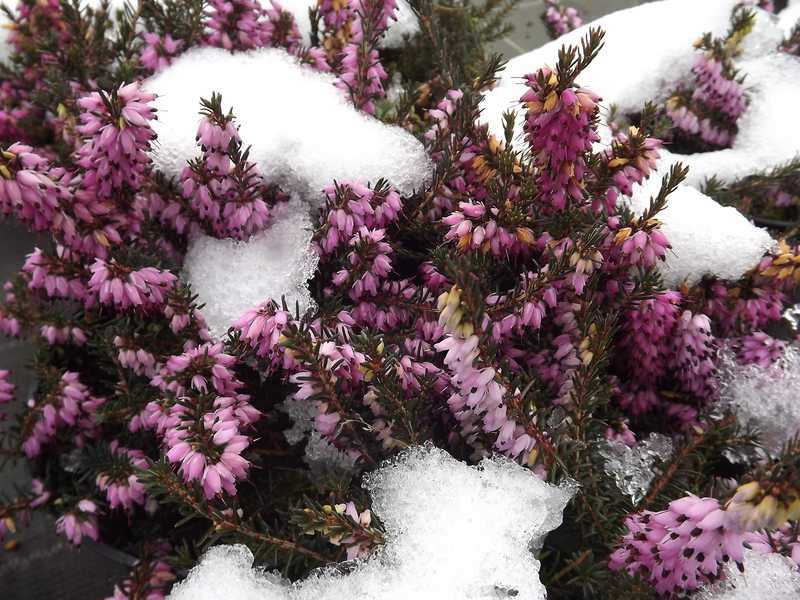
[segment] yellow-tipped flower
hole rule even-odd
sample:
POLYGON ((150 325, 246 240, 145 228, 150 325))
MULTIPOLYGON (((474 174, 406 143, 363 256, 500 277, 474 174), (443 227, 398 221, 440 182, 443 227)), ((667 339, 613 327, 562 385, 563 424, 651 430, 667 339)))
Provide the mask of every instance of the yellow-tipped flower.
POLYGON ((621 229, 616 233, 615 238, 615 243, 621 243, 628 239, 632 233, 632 227, 626 227, 621 229))
POLYGON ((726 506, 726 510, 737 515, 743 527, 748 530, 771 529, 781 527, 789 520, 795 520, 800 518, 800 495, 783 485, 765 490, 758 481, 754 481, 739 486, 733 497, 726 506))
POLYGON ((535 236, 533 232, 530 228, 526 227, 518 227, 516 230, 516 236, 519 241, 528 245, 535 245, 535 236))
POLYGON ((440 309, 439 323, 446 331, 459 334, 466 338, 473 333, 474 329, 473 325, 467 322, 461 323, 464 316, 464 308, 461 302, 462 291, 455 284, 449 291, 444 293, 439 296, 437 304, 439 311, 440 309))
POLYGON ((800 283, 800 255, 795 254, 785 241, 781 240, 778 245, 777 256, 768 267, 761 272, 762 275, 776 278, 780 280, 791 278, 800 283))
POLYGON ((544 111, 548 112, 553 110, 557 106, 558 102, 558 96, 555 91, 551 91, 547 96, 544 102, 543 107, 544 111))
POLYGON ((620 157, 616 157, 609 161, 608 166, 609 168, 614 169, 614 168, 626 165, 629 161, 629 158, 620 157))
POLYGON ((16 533, 16 524, 13 518, 11 517, 6 517, 3 521, 6 530, 12 533, 12 534, 16 533))

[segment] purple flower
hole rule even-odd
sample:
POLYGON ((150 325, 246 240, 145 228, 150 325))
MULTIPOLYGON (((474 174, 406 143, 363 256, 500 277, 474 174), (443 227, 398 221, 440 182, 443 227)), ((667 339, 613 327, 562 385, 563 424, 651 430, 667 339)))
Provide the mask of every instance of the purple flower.
POLYGON ((745 534, 738 528, 737 520, 724 511, 715 498, 702 498, 690 495, 671 502, 666 510, 658 512, 646 511, 629 516, 625 522, 627 530, 621 545, 611 556, 609 565, 612 570, 625 570, 632 575, 639 573, 654 585, 658 594, 667 595, 694 590, 718 575, 722 563, 732 561, 742 564, 745 534))

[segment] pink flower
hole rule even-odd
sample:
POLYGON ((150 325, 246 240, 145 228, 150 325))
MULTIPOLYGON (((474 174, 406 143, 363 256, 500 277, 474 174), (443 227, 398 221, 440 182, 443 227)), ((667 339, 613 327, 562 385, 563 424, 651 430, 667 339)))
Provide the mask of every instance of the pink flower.
POLYGON ((32 147, 19 143, 15 143, 7 148, 0 159, 0 214, 12 214, 25 223, 29 223, 35 230, 43 230, 52 226, 56 217, 60 203, 70 194, 67 188, 59 184, 57 170, 52 169, 49 161, 33 151, 32 147))
POLYGON ((84 269, 79 258, 67 248, 58 244, 54 254, 46 253, 37 247, 28 255, 22 270, 30 275, 29 288, 34 289, 42 289, 49 297, 68 298, 83 301, 86 295, 86 286, 84 280, 84 269))
POLYGON ((582 26, 583 21, 579 12, 574 7, 562 7, 557 0, 545 0, 545 10, 541 17, 552 37, 557 38, 582 26))
POLYGON ((800 532, 797 527, 796 523, 787 523, 775 531, 762 531, 748 532, 745 537, 747 546, 757 552, 765 554, 774 553, 778 553, 788 557, 797 565, 800 567, 800 532))
POLYGON ((494 447, 511 457, 525 462, 536 443, 534 439, 525 432, 525 428, 514 420, 508 413, 505 401, 509 391, 496 379, 497 373, 494 368, 475 365, 475 361, 478 357, 478 337, 474 335, 464 338, 454 335, 450 335, 434 346, 437 350, 448 352, 443 359, 450 372, 450 385, 452 392, 447 402, 451 411, 460 424, 462 435, 468 440, 474 440, 480 427, 483 431, 495 435, 494 447))
POLYGON ((378 43, 388 25, 389 19, 393 18, 397 0, 388 0, 369 2, 354 0, 349 7, 353 18, 350 22, 350 42, 344 47, 340 60, 340 72, 336 86, 349 95, 356 108, 373 115, 375 111, 375 101, 385 95, 383 83, 387 78, 386 72, 381 64, 378 52, 378 43))
POLYGON ((263 18, 264 12, 259 3, 253 0, 208 0, 205 15, 206 43, 211 46, 221 47, 233 51, 249 50, 270 45, 273 29, 263 18))
POLYGON ((58 430, 69 428, 75 432, 77 445, 81 443, 83 436, 94 437, 97 424, 96 419, 97 409, 104 403, 106 399, 92 396, 88 388, 80 382, 78 374, 74 372, 65 372, 53 390, 44 397, 40 403, 31 402, 30 407, 35 418, 31 422, 30 428, 23 433, 22 449, 28 458, 33 458, 39 455, 43 447, 49 444, 54 440, 58 430))
POLYGON ((402 203, 399 193, 386 185, 377 186, 373 189, 357 183, 328 186, 324 191, 326 195, 326 221, 322 226, 316 240, 318 253, 322 256, 330 254, 339 246, 347 244, 356 232, 363 227, 374 229, 384 228, 389 224, 397 220, 402 209, 402 203))
POLYGON ((612 570, 625 569, 630 575, 641 574, 654 585, 658 594, 667 595, 694 590, 718 574, 722 563, 732 561, 742 564, 745 534, 738 529, 736 519, 729 516, 715 498, 701 498, 690 495, 671 502, 666 510, 659 512, 646 511, 629 516, 625 523, 628 531, 623 538, 622 544, 611 556, 609 565, 612 570))
POLYGON ((291 315, 287 311, 279 310, 273 302, 268 302, 258 308, 249 310, 233 323, 233 328, 239 330, 241 337, 248 345, 256 350, 256 355, 267 359, 273 368, 278 368, 282 365, 286 368, 290 368, 293 363, 290 354, 284 352, 279 343, 282 333, 292 321, 291 315))
POLYGON ((137 82, 122 86, 108 95, 95 91, 77 102, 83 110, 78 131, 87 138, 78 152, 78 164, 85 169, 81 185, 84 190, 91 190, 101 198, 110 198, 113 192, 121 189, 124 184, 135 190, 139 189, 146 169, 149 164, 148 152, 155 135, 150 126, 150 121, 156 118, 154 109, 149 105, 156 96, 142 92, 137 82))
POLYGON ((684 390, 707 402, 713 399, 717 392, 717 382, 715 376, 715 342, 711 332, 711 324, 709 318, 703 314, 694 314, 687 310, 679 318, 676 324, 673 341, 673 353, 671 360, 676 376, 681 382, 684 390))
POLYGON ((56 529, 58 533, 62 534, 71 542, 75 545, 80 545, 83 537, 85 536, 95 541, 99 540, 99 533, 97 521, 97 506, 92 500, 84 499, 79 502, 72 512, 66 513, 59 518, 56 523, 56 529))
POLYGON ((238 239, 246 239, 266 226, 270 215, 265 199, 268 190, 255 164, 248 160, 248 150, 244 150, 231 114, 223 113, 220 95, 214 94, 210 101, 202 100, 203 118, 198 129, 197 139, 202 151, 201 157, 189 163, 182 173, 182 192, 195 218, 218 237, 232 237, 238 239))
POLYGON ((666 291, 657 294, 651 299, 638 302, 625 316, 624 322, 625 334, 621 338, 621 349, 627 358, 623 361, 634 381, 650 385, 666 375, 674 330, 679 316, 679 304, 682 299, 680 292, 666 291))
POLYGON ((771 337, 762 331, 757 331, 749 335, 744 336, 739 340, 737 356, 743 364, 755 364, 762 368, 767 368, 777 361, 783 354, 787 344, 779 340, 771 337))
POLYGON ((590 151, 593 143, 599 140, 594 122, 600 98, 588 90, 570 87, 559 93, 557 85, 549 83, 556 74, 547 67, 527 76, 526 80, 529 90, 520 98, 527 108, 524 129, 526 137, 539 169, 537 184, 544 200, 556 211, 564 210, 569 202, 582 202, 584 198, 584 177, 586 173, 585 155, 590 151))
POLYGON ((138 308, 145 309, 160 308, 165 304, 167 295, 174 285, 177 279, 170 271, 160 271, 153 267, 146 267, 136 270, 130 269, 119 264, 113 259, 110 263, 98 258, 90 268, 92 275, 88 284, 88 292, 95 295, 101 304, 113 305, 120 309, 138 308))
POLYGON ((165 68, 170 65, 177 54, 181 51, 183 44, 182 40, 175 40, 168 33, 162 38, 157 34, 149 32, 143 32, 142 37, 144 44, 140 54, 140 60, 145 69, 155 73, 165 68))
POLYGON ((176 575, 172 567, 163 559, 169 549, 168 547, 157 547, 155 552, 147 555, 141 560, 136 563, 128 577, 115 587, 113 595, 105 600, 132 600, 141 598, 143 600, 164 600, 172 584, 176 580, 176 575))
POLYGON ((30 508, 35 508, 43 505, 49 501, 51 494, 44 488, 44 484, 38 479, 34 478, 31 483, 31 490, 34 496, 30 504, 30 508))
POLYGON ((96 484, 99 490, 105 491, 109 504, 112 509, 120 507, 126 511, 131 512, 136 505, 144 505, 146 500, 144 487, 136 475, 136 470, 142 470, 147 469, 149 465, 143 452, 139 450, 123 448, 115 441, 110 444, 111 453, 118 461, 107 471, 100 470, 96 478, 96 484))
POLYGON ((264 26, 267 45, 274 47, 282 47, 292 54, 298 54, 301 49, 302 39, 293 14, 285 10, 278 0, 270 0, 270 8, 264 7, 264 15, 266 19, 264 26))
POLYGON ((10 374, 8 370, 0 370, 0 403, 7 403, 14 399, 15 395, 15 385, 8 380, 10 374))

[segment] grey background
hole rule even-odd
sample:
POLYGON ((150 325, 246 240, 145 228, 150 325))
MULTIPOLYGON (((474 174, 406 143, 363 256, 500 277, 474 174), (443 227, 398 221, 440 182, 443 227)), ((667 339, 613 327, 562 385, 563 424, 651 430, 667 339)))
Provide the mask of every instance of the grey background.
MULTIPOLYGON (((114 583, 124 577, 128 571, 123 558, 95 544, 86 543, 79 549, 72 548, 62 537, 55 535, 55 522, 50 516, 36 513, 29 527, 22 529, 15 538, 19 544, 15 551, 6 551, 0 548, 0 600, 98 600, 111 595, 114 583)), ((507 20, 515 26, 515 30, 492 46, 493 51, 512 57, 537 47, 550 40, 539 18, 543 3, 539 0, 525 0, 514 9, 507 20)), ((0 221, 0 283, 4 282, 20 269, 26 255, 31 252, 38 239, 12 223, 0 221)), ((32 381, 25 373, 24 366, 31 356, 30 348, 26 343, 0 336, 0 368, 12 370, 14 383, 18 385, 18 393, 31 389, 32 381)), ((612 11, 643 3, 635 0, 577 0, 570 3, 582 11, 587 22, 612 11)), ((0 474, 0 493, 12 494, 17 486, 27 485, 28 477, 22 464, 7 466, 0 474)))

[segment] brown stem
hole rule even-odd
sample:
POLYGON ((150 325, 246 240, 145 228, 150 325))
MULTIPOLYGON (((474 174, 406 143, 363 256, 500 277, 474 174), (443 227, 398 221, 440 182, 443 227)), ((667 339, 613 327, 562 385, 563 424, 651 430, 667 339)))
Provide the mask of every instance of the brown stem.
POLYGON ((240 523, 235 522, 223 515, 220 511, 198 501, 193 494, 171 480, 162 479, 171 495, 178 497, 200 514, 212 522, 217 531, 233 531, 244 536, 284 550, 306 556, 324 564, 330 562, 327 558, 313 550, 305 547, 295 542, 257 531, 240 523))
POLYGON ((29 510, 31 504, 34 500, 34 497, 21 497, 7 505, 0 505, 0 519, 4 519, 12 516, 17 512, 24 510, 29 510))
POLYGON ((563 568, 554 575, 550 580, 550 584, 554 583, 566 574, 576 568, 581 564, 591 555, 592 551, 590 550, 584 550, 575 560, 571 561, 563 568))
MULTIPOLYGON (((697 447, 701 445, 705 438, 706 432, 700 431, 691 435, 686 443, 675 456, 665 471, 653 484, 649 492, 640 506, 641 510, 647 509, 655 500, 673 478, 678 469, 683 462, 697 447)), ((735 417, 729 416, 720 422, 720 426, 723 427, 733 424, 735 417)))

